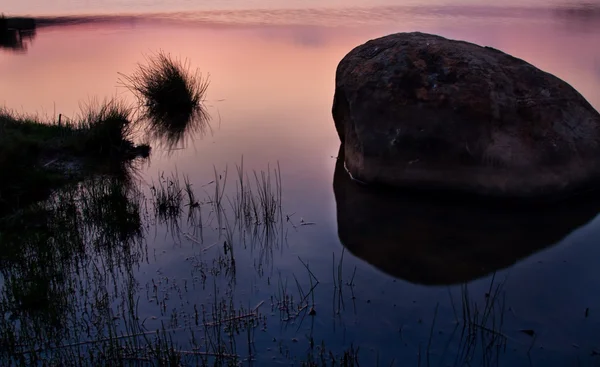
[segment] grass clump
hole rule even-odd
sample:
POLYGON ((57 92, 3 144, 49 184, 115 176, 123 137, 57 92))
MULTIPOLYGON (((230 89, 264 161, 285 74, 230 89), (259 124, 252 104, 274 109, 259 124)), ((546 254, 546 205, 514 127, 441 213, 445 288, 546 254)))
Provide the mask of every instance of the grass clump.
POLYGON ((133 132, 133 127, 132 123, 133 109, 121 101, 113 100, 100 104, 94 101, 82 107, 82 116, 76 127, 79 131, 80 139, 78 139, 79 146, 78 149, 94 156, 111 156, 120 155, 124 152, 130 152, 134 147, 132 142, 133 132))
POLYGON ((137 70, 131 75, 122 75, 120 82, 136 96, 144 118, 148 121, 148 136, 164 141, 171 148, 180 142, 187 132, 202 131, 206 128, 209 116, 203 104, 205 94, 209 84, 208 79, 202 77, 198 70, 192 71, 187 62, 182 62, 161 51, 155 55, 148 58, 147 65, 139 64, 137 70))

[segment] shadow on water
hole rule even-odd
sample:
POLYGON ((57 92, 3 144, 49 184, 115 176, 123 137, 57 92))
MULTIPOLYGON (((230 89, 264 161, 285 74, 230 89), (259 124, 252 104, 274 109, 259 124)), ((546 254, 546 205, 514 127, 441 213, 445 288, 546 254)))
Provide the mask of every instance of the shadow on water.
POLYGON ((20 18, 4 18, 0 17, 0 49, 5 49, 18 52, 26 52, 30 43, 32 42, 36 35, 36 28, 35 23, 32 19, 20 18))
POLYGON ((340 152, 334 175, 333 185, 337 208, 338 235, 343 245, 354 254, 386 273, 413 283, 429 285, 445 285, 465 283, 510 266, 522 259, 559 242, 574 230, 592 220, 600 210, 600 202, 598 198, 527 208, 485 205, 466 202, 459 198, 441 199, 414 193, 366 188, 353 181, 344 168, 342 152, 340 152))

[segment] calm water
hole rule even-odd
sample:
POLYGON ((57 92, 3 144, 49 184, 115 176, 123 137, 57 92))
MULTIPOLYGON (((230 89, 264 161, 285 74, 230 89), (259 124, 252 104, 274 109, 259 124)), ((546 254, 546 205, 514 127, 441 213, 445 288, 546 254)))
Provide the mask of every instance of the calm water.
MULTIPOLYGON (((535 212, 505 212, 365 191, 349 182, 337 160, 339 144, 330 112, 336 64, 352 48, 372 38, 400 31, 423 31, 498 48, 565 79, 600 110, 600 6, 552 1, 509 2, 506 7, 485 8, 482 1, 440 2, 426 7, 417 2, 376 1, 371 8, 356 0, 347 8, 333 0, 316 9, 317 2, 285 2, 287 10, 274 1, 233 1, 190 4, 185 1, 57 1, 53 3, 9 0, 2 8, 8 14, 57 15, 111 13, 99 21, 41 27, 24 50, 0 50, 0 104, 24 113, 75 116, 82 101, 115 96, 132 99, 118 83, 120 73, 130 74, 145 56, 161 49, 188 61, 211 79, 207 97, 212 133, 190 137, 182 148, 171 152, 156 146, 149 163, 140 170, 140 185, 148 198, 161 173, 187 175, 201 197, 215 192, 215 175, 222 185, 227 171, 226 197, 235 197, 235 165, 243 162, 247 173, 281 167, 283 220, 269 251, 235 240, 236 282, 233 286, 226 275, 208 271, 215 279, 203 286, 198 269, 225 254, 214 213, 206 208, 203 238, 183 217, 177 230, 148 214, 145 239, 146 255, 131 270, 136 311, 150 331, 170 322, 175 340, 186 348, 190 333, 180 331, 187 319, 173 321, 173 315, 192 315, 195 305, 210 304, 228 290, 238 305, 252 310, 257 304, 266 321, 253 334, 256 365, 300 363, 313 341, 339 353, 351 345, 359 346, 361 365, 503 365, 600 365, 600 293, 599 202, 535 212), (306 308, 293 320, 283 314, 278 305, 284 289, 300 301, 315 281, 302 263, 307 264, 319 283, 308 298, 317 313, 310 317, 306 308), (479 305, 471 311, 476 338, 462 334, 464 304, 479 305), (341 276, 342 294, 335 288, 341 276)), ((114 309, 119 309, 120 285, 115 285, 114 309)), ((248 356, 245 343, 237 354, 248 356)))

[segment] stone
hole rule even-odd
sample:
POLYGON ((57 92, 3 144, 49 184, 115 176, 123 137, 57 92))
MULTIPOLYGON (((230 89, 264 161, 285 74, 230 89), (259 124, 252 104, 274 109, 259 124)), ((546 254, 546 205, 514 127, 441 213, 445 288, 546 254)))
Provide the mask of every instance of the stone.
POLYGON ((570 85, 522 60, 492 48, 421 33, 398 33, 369 41, 353 49, 342 59, 337 68, 332 112, 338 134, 344 148, 346 168, 354 178, 365 183, 430 190, 448 190, 493 197, 534 198, 562 195, 581 190, 594 189, 600 177, 600 114, 570 85))

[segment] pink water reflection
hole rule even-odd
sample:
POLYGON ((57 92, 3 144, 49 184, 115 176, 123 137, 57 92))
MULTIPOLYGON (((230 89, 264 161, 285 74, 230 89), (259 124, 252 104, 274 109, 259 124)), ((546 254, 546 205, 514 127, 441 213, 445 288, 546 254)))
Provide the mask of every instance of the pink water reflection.
MULTIPOLYGON (((481 18, 459 22, 438 17, 407 19, 402 22, 354 27, 278 26, 231 26, 168 22, 108 23, 41 28, 26 54, 0 53, 0 102, 10 108, 32 113, 75 115, 80 103, 95 97, 101 98, 115 96, 131 100, 130 94, 118 84, 119 73, 130 73, 145 55, 161 49, 181 58, 186 58, 204 73, 210 73, 211 84, 207 96, 214 134, 195 144, 195 149, 179 152, 176 164, 182 170, 196 166, 205 159, 208 167, 238 160, 243 154, 259 161, 283 160, 297 167, 293 173, 306 179, 331 179, 331 156, 336 154, 338 143, 330 113, 336 65, 349 50, 371 38, 394 32, 418 30, 492 46, 522 58, 566 80, 581 92, 596 108, 600 108, 600 49, 592 46, 600 44, 600 32, 581 32, 564 26, 563 22, 550 18, 534 22, 520 21, 498 21, 484 22, 481 18)), ((173 167, 173 161, 157 155, 152 165, 157 170, 173 167)))

